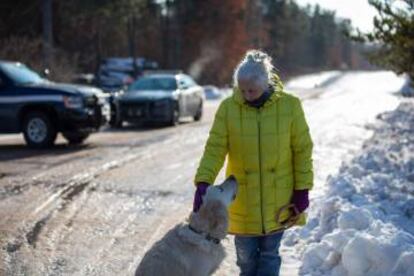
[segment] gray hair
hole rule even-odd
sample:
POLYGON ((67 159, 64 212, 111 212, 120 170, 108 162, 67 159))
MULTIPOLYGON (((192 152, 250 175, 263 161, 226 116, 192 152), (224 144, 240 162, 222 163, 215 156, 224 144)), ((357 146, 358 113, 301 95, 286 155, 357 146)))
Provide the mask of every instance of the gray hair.
POLYGON ((274 68, 272 64, 272 58, 267 54, 259 50, 248 50, 245 56, 235 69, 233 77, 234 86, 238 86, 239 80, 248 80, 253 82, 264 90, 268 88, 269 83, 271 79, 272 72, 274 68))

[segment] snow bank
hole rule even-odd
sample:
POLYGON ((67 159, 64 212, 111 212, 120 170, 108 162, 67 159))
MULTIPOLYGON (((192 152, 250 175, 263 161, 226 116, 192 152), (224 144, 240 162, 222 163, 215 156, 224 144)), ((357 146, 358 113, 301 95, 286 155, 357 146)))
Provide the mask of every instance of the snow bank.
POLYGON ((412 275, 414 268, 414 101, 405 101, 396 110, 378 115, 379 123, 373 126, 375 132, 372 138, 365 143, 360 154, 348 164, 343 164, 338 174, 334 177, 328 177, 328 183, 327 194, 322 198, 313 200, 314 207, 309 215, 308 224, 302 228, 287 232, 284 241, 285 245, 295 245, 304 258, 300 271, 300 275, 412 275))
POLYGON ((288 81, 285 85, 285 86, 288 90, 305 89, 312 89, 326 86, 337 80, 343 73, 340 71, 325 71, 317 73, 311 74, 310 74, 294 78, 294 79, 288 81))

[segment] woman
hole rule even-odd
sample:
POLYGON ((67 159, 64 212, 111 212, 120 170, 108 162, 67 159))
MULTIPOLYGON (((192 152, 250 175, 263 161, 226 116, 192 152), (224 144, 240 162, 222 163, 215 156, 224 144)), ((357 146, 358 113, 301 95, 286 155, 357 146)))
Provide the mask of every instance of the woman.
POLYGON ((194 181, 196 186, 193 210, 197 212, 202 202, 202 197, 208 186, 214 183, 216 177, 223 165, 227 154, 228 162, 225 176, 234 175, 239 183, 237 197, 229 208, 229 233, 234 234, 238 265, 242 275, 279 275, 281 260, 278 252, 280 243, 285 227, 284 222, 292 216, 292 209, 284 208, 292 202, 299 213, 299 220, 294 220, 296 225, 303 225, 305 221, 304 211, 309 205, 308 192, 313 186, 312 152, 313 144, 300 100, 296 97, 283 91, 282 83, 275 73, 269 56, 261 51, 253 50, 247 52, 245 57, 237 67, 234 73, 234 90, 232 96, 222 101, 218 108, 194 181), (279 219, 274 218, 280 212, 279 219))

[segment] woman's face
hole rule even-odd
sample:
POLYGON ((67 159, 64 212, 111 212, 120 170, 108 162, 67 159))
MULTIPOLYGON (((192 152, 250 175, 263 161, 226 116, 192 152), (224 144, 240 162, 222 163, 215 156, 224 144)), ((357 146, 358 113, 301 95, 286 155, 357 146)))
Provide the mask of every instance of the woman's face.
POLYGON ((247 101, 251 101, 255 100, 260 97, 263 93, 264 92, 263 89, 256 84, 250 80, 246 80, 240 79, 238 82, 239 88, 243 96, 247 101))

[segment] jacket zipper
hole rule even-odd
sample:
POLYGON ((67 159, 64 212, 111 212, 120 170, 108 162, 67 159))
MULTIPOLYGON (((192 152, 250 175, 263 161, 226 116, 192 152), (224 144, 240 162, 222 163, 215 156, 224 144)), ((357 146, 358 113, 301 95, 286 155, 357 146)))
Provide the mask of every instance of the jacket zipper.
POLYGON ((260 201, 261 217, 261 221, 262 233, 265 234, 264 220, 263 211, 263 194, 262 181, 261 172, 262 174, 261 165, 261 141, 260 137, 261 135, 260 122, 261 118, 260 113, 261 115, 260 108, 258 110, 257 124, 258 128, 258 140, 259 158, 259 175, 260 193, 260 197, 261 195, 260 201))

